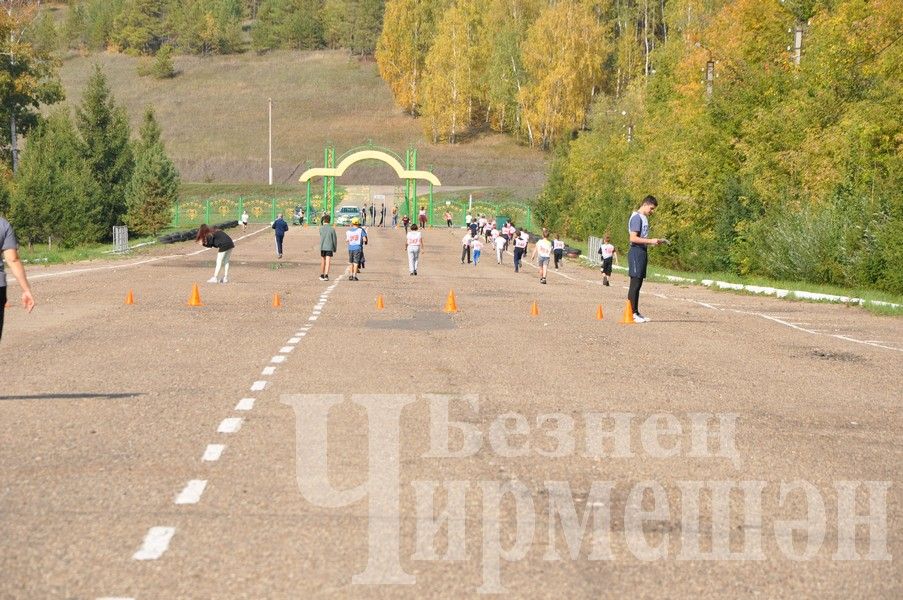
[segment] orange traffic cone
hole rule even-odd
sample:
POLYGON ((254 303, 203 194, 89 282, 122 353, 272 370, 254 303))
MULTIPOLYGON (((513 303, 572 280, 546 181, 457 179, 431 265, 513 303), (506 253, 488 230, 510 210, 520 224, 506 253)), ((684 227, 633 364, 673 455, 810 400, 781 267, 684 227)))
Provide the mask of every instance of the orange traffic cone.
POLYGON ((624 312, 622 318, 619 322, 621 324, 635 324, 631 302, 627 299, 625 306, 624 312))
POLYGON ((383 310, 385 307, 384 299, 382 295, 378 295, 376 303, 376 306, 377 310, 383 310))
POLYGON ((539 311, 537 302, 534 300, 531 306, 530 315, 531 317, 535 317, 539 315, 539 311))
POLYGON ((282 306, 281 298, 280 297, 278 293, 274 293, 273 301, 272 304, 273 308, 278 308, 282 306))
POLYGON ((131 290, 130 289, 126 297, 125 302, 126 305, 132 305, 136 302, 134 302, 134 298, 133 291, 131 290))
POLYGON ((453 290, 450 290, 447 299, 444 310, 444 312, 449 313, 454 313, 458 312, 458 308, 456 302, 455 296, 453 290))
POLYGON ((203 306, 200 296, 199 291, 198 285, 195 283, 193 286, 191 295, 187 305, 195 307, 203 306))
POLYGON ((599 304, 596 311, 596 319, 599 320, 603 320, 604 318, 603 308, 601 304, 599 304))

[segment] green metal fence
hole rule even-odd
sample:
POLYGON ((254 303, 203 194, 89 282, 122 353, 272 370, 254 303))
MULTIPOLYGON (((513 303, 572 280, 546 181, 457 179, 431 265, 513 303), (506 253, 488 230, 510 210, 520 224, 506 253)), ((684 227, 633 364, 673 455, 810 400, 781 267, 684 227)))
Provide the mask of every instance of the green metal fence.
MULTIPOLYGON (((282 197, 244 196, 237 197, 217 196, 205 199, 186 199, 178 201, 173 205, 171 225, 175 228, 194 227, 204 223, 208 224, 232 220, 240 220, 242 213, 247 210, 250 223, 271 223, 281 211, 290 223, 297 206, 305 213, 305 224, 318 225, 319 221, 316 217, 328 208, 321 195, 311 195, 309 208, 307 196, 283 196, 282 197)), ((463 199, 438 199, 431 201, 428 196, 422 196, 413 204, 410 216, 413 223, 417 221, 420 205, 426 209, 430 226, 440 227, 446 225, 445 213, 450 212, 454 226, 463 227, 468 209, 468 201, 463 199)), ((487 200, 474 200, 470 212, 474 217, 484 213, 489 219, 502 216, 512 219, 517 226, 532 230, 532 211, 529 204, 507 201, 495 203, 487 200)), ((398 205, 399 219, 407 213, 407 204, 403 202, 398 205)), ((391 205, 387 205, 387 213, 391 213, 391 205)))
MULTIPOLYGON (((305 208, 306 200, 305 196, 296 196, 268 198, 259 196, 237 197, 218 196, 205 199, 187 199, 178 201, 173 205, 171 224, 175 229, 209 223, 240 219, 243 212, 247 210, 250 223, 271 223, 279 212, 283 213, 287 220, 291 220, 296 207, 305 208)), ((310 209, 314 215, 320 208, 321 202, 315 202, 310 209)))

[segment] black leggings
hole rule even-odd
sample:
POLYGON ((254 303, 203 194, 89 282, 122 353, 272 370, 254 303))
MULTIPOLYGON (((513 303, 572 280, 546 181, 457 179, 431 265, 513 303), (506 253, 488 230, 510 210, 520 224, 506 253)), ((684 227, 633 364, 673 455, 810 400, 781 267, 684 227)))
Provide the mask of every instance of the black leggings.
POLYGON ((4 286, 0 288, 0 339, 2 339, 2 335, 4 320, 5 307, 7 299, 7 288, 8 287, 4 286))
POLYGON ((628 294, 627 298, 630 302, 634 314, 639 314, 638 306, 640 290, 645 279, 637 277, 631 277, 628 294))

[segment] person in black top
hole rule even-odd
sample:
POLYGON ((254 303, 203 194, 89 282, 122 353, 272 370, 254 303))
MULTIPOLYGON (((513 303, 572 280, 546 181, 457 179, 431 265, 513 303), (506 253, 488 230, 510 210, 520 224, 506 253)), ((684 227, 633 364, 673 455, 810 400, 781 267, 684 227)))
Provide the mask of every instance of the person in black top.
POLYGON ((283 243, 284 237, 289 228, 283 217, 283 213, 279 213, 276 220, 273 223, 271 227, 275 230, 275 237, 277 258, 281 259, 283 255, 283 243))
POLYGON ((214 275, 207 283, 228 283, 229 260, 231 252, 235 245, 233 241, 225 232, 204 224, 199 227, 196 238, 196 242, 208 248, 217 248, 218 251, 214 275), (221 267, 223 268, 223 277, 220 281, 218 277, 221 267))

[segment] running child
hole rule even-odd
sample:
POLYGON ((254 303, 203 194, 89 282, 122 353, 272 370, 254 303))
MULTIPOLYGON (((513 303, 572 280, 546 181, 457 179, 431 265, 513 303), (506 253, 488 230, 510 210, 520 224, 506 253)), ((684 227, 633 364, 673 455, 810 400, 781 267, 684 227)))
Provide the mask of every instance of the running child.
POLYGON ((493 241, 494 246, 496 251, 497 264, 502 264, 502 261, 504 249, 508 241, 501 235, 496 235, 493 241))
POLYGON ((598 252, 602 260, 601 272, 603 273, 603 286, 610 286, 609 279, 612 273, 612 266, 613 260, 617 265, 618 261, 618 255, 615 246, 610 243, 610 234, 606 233, 603 239, 603 243, 598 250, 598 252))
POLYGON ((543 229, 542 234, 542 238, 536 242, 531 258, 532 261, 538 255, 538 262, 540 281, 541 284, 547 284, 547 269, 553 250, 553 244, 548 238, 548 231, 543 229))
POLYGON ((528 242, 528 237, 526 238, 522 236, 516 236, 514 243, 514 261, 515 273, 519 272, 521 261, 527 250, 528 242))
POLYGON ((363 260, 363 247, 367 239, 365 231, 360 226, 360 219, 354 218, 352 221, 352 227, 346 231, 346 239, 349 256, 349 262, 351 266, 351 272, 350 281, 359 281, 357 275, 363 260))
POLYGON ((474 266, 477 266, 482 251, 483 241, 478 237, 473 238, 471 243, 473 258, 473 262, 474 266))
POLYGON ((414 276, 418 275, 419 258, 423 247, 422 233, 418 229, 418 224, 413 224, 410 231, 406 236, 406 248, 408 256, 409 267, 410 275, 414 276))
POLYGON ((553 241, 554 267, 557 271, 561 262, 562 262, 565 245, 563 241, 558 238, 557 234, 553 236, 553 241))

